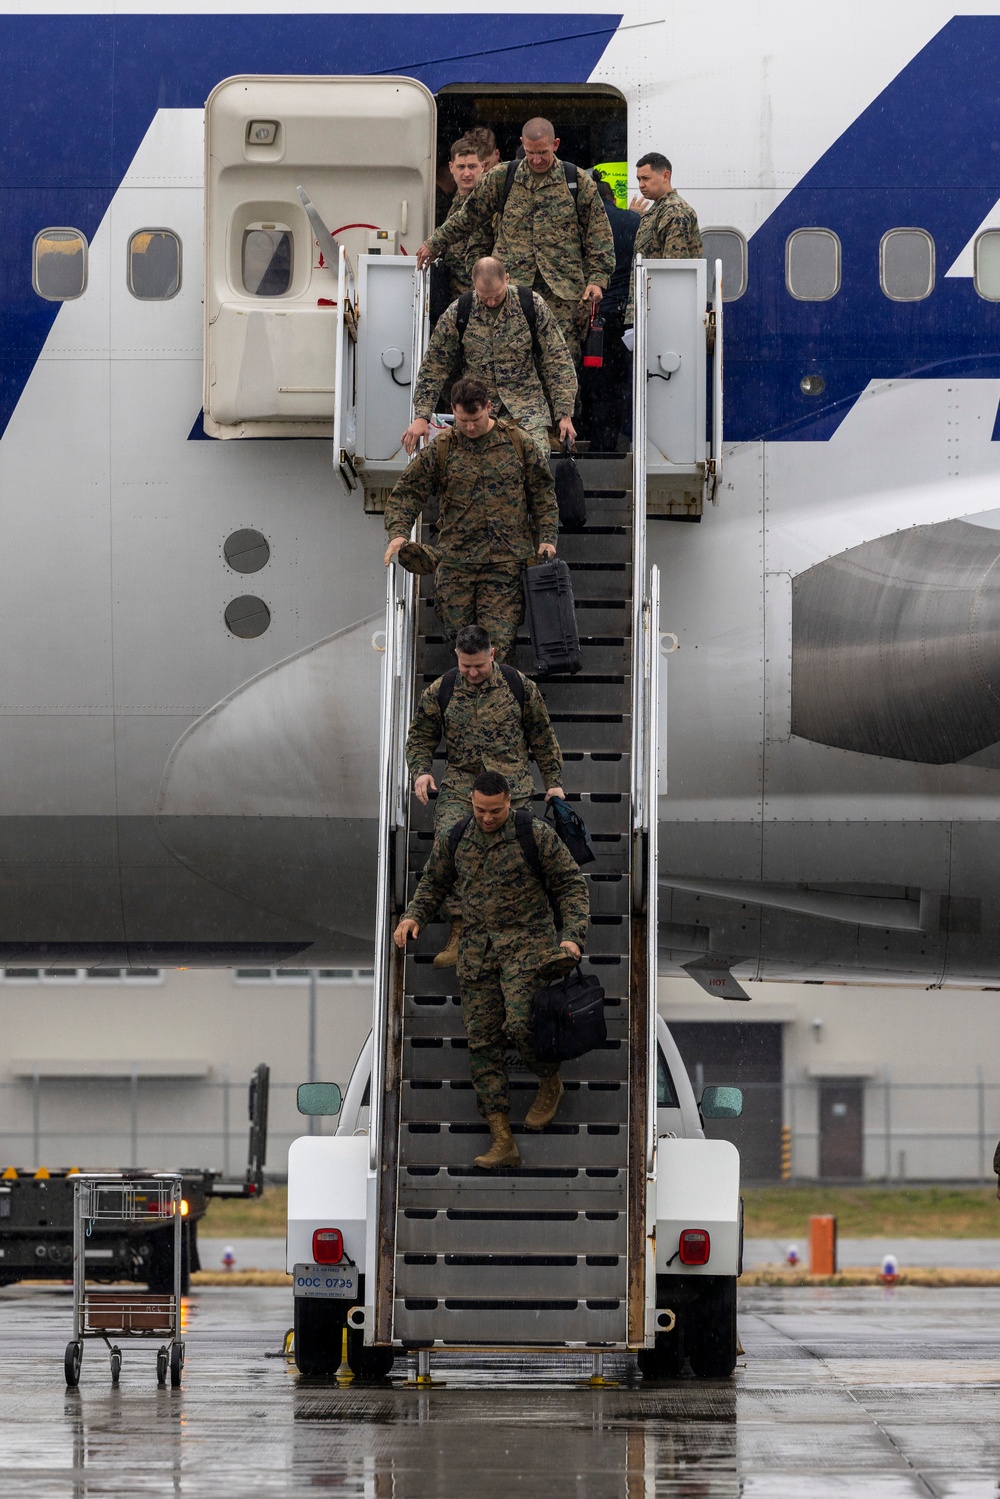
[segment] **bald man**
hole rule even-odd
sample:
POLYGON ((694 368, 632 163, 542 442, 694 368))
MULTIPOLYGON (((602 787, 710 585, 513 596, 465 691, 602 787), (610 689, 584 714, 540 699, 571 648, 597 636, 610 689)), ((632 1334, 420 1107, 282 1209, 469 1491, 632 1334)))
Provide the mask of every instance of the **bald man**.
POLYGON ((560 142, 550 121, 537 117, 525 122, 521 139, 525 159, 515 163, 502 163, 485 174, 478 187, 416 253, 421 267, 436 259, 449 245, 487 225, 494 225, 493 254, 502 261, 514 284, 531 288, 545 301, 556 320, 575 363, 579 363, 581 339, 589 320, 591 304, 599 303, 615 267, 614 238, 594 182, 587 173, 561 161, 557 154, 560 142))
POLYGON ((436 324, 418 374, 413 403, 414 419, 401 438, 407 453, 413 454, 419 440, 428 436, 431 412, 441 409, 440 400, 456 370, 484 382, 497 417, 510 418, 533 438, 545 463, 550 453, 549 430, 556 427, 560 442, 576 439, 572 416, 577 393, 577 380, 573 362, 552 312, 537 293, 514 288, 502 263, 493 256, 477 260, 472 270, 472 293, 466 296, 464 336, 459 335, 460 298, 452 302, 436 324), (528 317, 530 313, 535 323, 533 336, 528 317))

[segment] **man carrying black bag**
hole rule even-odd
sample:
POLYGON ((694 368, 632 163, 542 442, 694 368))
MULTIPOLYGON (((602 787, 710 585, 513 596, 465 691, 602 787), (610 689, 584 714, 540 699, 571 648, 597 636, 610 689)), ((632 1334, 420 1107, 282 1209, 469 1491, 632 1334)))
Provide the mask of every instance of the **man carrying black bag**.
POLYGON ((485 771, 476 778, 471 789, 472 817, 437 839, 413 897, 393 936, 401 949, 431 919, 454 886, 461 900, 463 923, 459 941, 457 971, 470 1056, 470 1068, 480 1110, 490 1129, 493 1145, 473 1163, 484 1170, 519 1165, 520 1157, 509 1124, 509 1084, 504 1060, 505 1034, 517 1047, 527 1067, 541 1079, 538 1091, 524 1122, 528 1129, 541 1130, 554 1118, 564 1091, 556 1062, 540 1062, 535 1051, 533 998, 540 985, 539 968, 581 958, 589 916, 589 896, 586 882, 566 847, 551 828, 525 811, 512 815, 509 782, 497 772, 485 771), (552 906, 557 906, 563 928, 558 940, 552 906))

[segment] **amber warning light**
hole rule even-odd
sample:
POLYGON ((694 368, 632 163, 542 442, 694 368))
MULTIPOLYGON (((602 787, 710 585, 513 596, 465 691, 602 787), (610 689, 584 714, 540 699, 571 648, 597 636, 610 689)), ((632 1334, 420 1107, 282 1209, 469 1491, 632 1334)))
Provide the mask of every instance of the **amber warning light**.
POLYGON ((707 1264, 710 1256, 710 1236, 708 1231, 699 1229, 687 1229, 681 1232, 679 1242, 679 1257, 682 1264, 689 1266, 701 1266, 707 1264))
POLYGON ((312 1242, 314 1264, 339 1264, 343 1258, 343 1240, 341 1231, 336 1228, 323 1228, 314 1231, 312 1242))

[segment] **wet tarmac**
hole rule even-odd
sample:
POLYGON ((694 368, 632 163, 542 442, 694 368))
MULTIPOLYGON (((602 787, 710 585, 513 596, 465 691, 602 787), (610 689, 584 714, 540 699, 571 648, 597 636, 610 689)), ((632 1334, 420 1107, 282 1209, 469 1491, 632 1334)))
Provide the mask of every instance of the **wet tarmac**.
POLYGON ((741 1293, 741 1337, 747 1352, 733 1381, 644 1384, 628 1359, 607 1360, 618 1387, 593 1390, 573 1383, 590 1371, 581 1358, 439 1357, 433 1371, 445 1383, 430 1390, 306 1383, 278 1356, 292 1307, 286 1290, 205 1289, 186 1304, 188 1359, 182 1390, 156 1388, 153 1343, 125 1343, 121 1385, 113 1389, 102 1345, 88 1342, 79 1391, 67 1392, 61 1367, 72 1307, 66 1290, 14 1287, 0 1293, 0 1493, 22 1499, 56 1496, 284 1496, 326 1490, 354 1499, 670 1499, 744 1495, 762 1499, 908 1499, 913 1496, 996 1499, 1000 1472, 1000 1290, 748 1289, 741 1293))

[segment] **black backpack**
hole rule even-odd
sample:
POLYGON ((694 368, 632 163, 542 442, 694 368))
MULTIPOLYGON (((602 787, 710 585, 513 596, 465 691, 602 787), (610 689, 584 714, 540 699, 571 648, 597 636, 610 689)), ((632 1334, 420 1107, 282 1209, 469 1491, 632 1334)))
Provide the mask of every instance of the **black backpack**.
MULTIPOLYGON (((542 357, 537 335, 537 316, 532 289, 518 285, 515 289, 521 308, 529 327, 532 343, 532 355, 537 367, 542 357)), ((457 300, 456 321, 460 352, 464 344, 464 336, 468 325, 474 298, 474 292, 470 290, 462 293, 457 300)))
MULTIPOLYGON (((525 695, 524 679, 516 669, 503 663, 497 663, 507 685, 523 714, 525 695)), ((456 667, 443 674, 438 694, 438 706, 443 719, 455 689, 459 669, 456 667)))
POLYGON ((552 797, 548 803, 545 816, 547 820, 551 817, 553 828, 573 857, 578 867, 595 861, 596 855, 590 834, 583 820, 575 810, 562 798, 552 797))
POLYGON ((539 990, 533 1000, 536 1055, 540 1061, 559 1063, 577 1058, 606 1043, 607 1035, 604 1001, 605 992, 594 974, 584 974, 577 968, 564 978, 539 990))
MULTIPOLYGON (((531 808, 521 808, 514 811, 514 823, 517 839, 526 864, 545 890, 551 907, 555 926, 558 932, 562 926, 562 916, 558 902, 549 891, 540 860, 532 829, 534 818, 531 808)), ((453 826, 447 837, 447 845, 453 861, 461 840, 473 819, 471 812, 453 826)))

